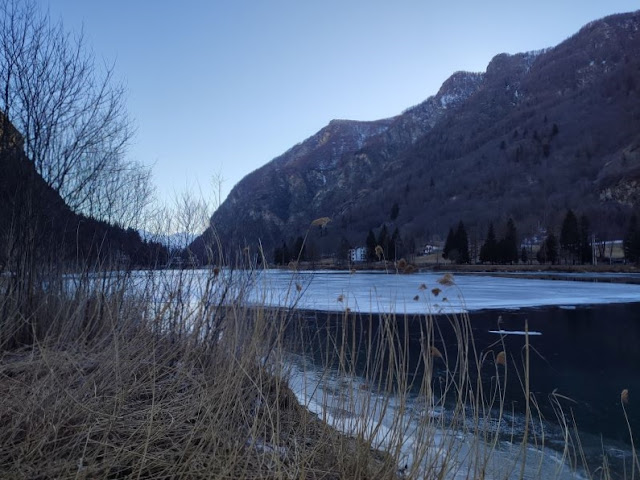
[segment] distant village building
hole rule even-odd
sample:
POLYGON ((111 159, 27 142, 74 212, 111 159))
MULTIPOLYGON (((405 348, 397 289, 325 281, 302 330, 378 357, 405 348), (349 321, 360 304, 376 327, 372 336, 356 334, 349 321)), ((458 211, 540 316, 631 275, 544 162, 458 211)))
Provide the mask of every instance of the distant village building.
POLYGON ((349 255, 350 261, 354 263, 361 262, 365 262, 367 258, 367 254, 366 247, 357 247, 349 250, 349 255))
POLYGON ((432 244, 426 244, 421 250, 419 253, 419 256, 431 255, 441 249, 437 246, 432 244))

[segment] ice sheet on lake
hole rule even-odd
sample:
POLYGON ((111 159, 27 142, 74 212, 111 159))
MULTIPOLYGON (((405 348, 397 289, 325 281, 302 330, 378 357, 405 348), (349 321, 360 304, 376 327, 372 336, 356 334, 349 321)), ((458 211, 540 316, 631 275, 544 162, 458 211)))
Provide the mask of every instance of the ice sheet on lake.
POLYGON ((516 331, 510 330, 512 331, 506 330, 489 330, 489 333, 493 334, 506 335, 510 335, 527 336, 525 335, 534 336, 538 336, 542 335, 542 333, 537 331, 516 331))
POLYGON ((274 306, 297 306, 301 308, 328 311, 343 311, 347 309, 356 312, 425 314, 430 313, 452 313, 489 309, 516 309, 526 307, 551 306, 569 306, 597 304, 640 302, 640 285, 512 278, 475 275, 454 276, 455 285, 438 284, 443 274, 423 273, 408 275, 388 274, 377 272, 358 272, 354 274, 330 271, 298 272, 270 270, 258 273, 251 301, 274 306))
POLYGON ((370 440, 373 448, 390 451, 401 445, 399 456, 399 470, 405 469, 418 479, 439 471, 447 479, 462 479, 475 478, 480 471, 487 480, 519 478, 531 479, 550 478, 562 480, 585 479, 583 474, 569 468, 561 454, 548 448, 529 446, 525 457, 520 443, 500 441, 495 445, 483 441, 482 432, 457 431, 450 428, 451 420, 446 418, 451 413, 440 407, 429 409, 417 395, 402 400, 396 395, 386 395, 375 391, 359 377, 341 375, 328 370, 319 370, 302 357, 291 355, 286 361, 289 373, 288 382, 299 402, 324 421, 345 434, 370 440), (525 459, 524 476, 520 477, 523 458, 525 459))

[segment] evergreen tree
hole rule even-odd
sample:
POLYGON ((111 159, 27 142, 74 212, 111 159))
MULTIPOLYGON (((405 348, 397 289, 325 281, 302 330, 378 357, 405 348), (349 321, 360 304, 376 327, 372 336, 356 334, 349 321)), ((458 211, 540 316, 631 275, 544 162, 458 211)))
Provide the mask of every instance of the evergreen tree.
POLYGON ((505 236, 501 243, 500 256, 503 263, 518 263, 518 249, 517 232, 514 221, 510 218, 507 223, 505 236))
POLYGON ((457 252, 457 258, 455 258, 456 263, 463 264, 470 263, 469 247, 468 242, 468 236, 466 230, 462 221, 460 221, 454 237, 454 242, 457 252))
POLYGON ((292 258, 295 260, 304 261, 306 260, 306 254, 305 250, 306 250, 303 237, 298 236, 295 242, 294 247, 292 254, 292 258))
POLYGON ((282 248, 280 247, 275 247, 274 249, 273 258, 274 264, 279 265, 283 264, 282 263, 282 248))
POLYGON ((395 203, 394 203, 391 209, 390 216, 391 221, 395 221, 398 216, 399 212, 399 206, 397 202, 395 203))
POLYGON ((280 265, 287 265, 291 260, 291 255, 287 245, 285 241, 283 241, 282 246, 274 248, 274 263, 280 265))
POLYGON ((337 258, 340 263, 346 263, 349 259, 350 251, 352 247, 346 237, 342 235, 339 245, 337 253, 337 258))
POLYGON ((592 263, 592 249, 590 239, 590 224, 588 219, 586 215, 582 215, 580 219, 579 228, 579 244, 580 260, 582 264, 588 264, 592 263))
POLYGON ((561 228, 560 242, 560 246, 563 251, 563 254, 574 264, 580 252, 580 243, 578 222, 577 218, 571 209, 569 209, 566 215, 561 228))
POLYGON ((394 261, 397 259, 401 245, 401 239, 399 231, 397 227, 393 231, 390 241, 389 248, 389 258, 394 261))
POLYGON ((625 258, 628 262, 637 263, 640 261, 640 230, 638 227, 637 217, 633 213, 623 240, 623 246, 625 258))
POLYGON ((282 255, 283 265, 288 265, 291 260, 291 254, 286 242, 283 242, 283 244, 282 251, 283 251, 282 255))
POLYGON ((524 265, 525 264, 528 262, 528 253, 526 247, 523 246, 521 250, 520 259, 524 265))
POLYGON ((542 244, 540 249, 537 254, 537 260, 541 263, 545 263, 549 262, 553 264, 557 263, 558 257, 558 243, 557 239, 553 233, 549 233, 549 234, 542 244))
POLYGON ((490 223, 489 228, 486 239, 480 250, 480 262, 484 263, 488 262, 494 264, 497 260, 497 250, 498 246, 495 234, 494 229, 493 223, 490 223))
POLYGON ((389 240, 388 231, 386 225, 383 225, 378 237, 377 245, 381 246, 383 250, 383 254, 385 259, 389 259, 389 240))
POLYGON ((454 239, 455 235, 453 229, 454 228, 450 228, 446 239, 442 254, 443 259, 449 259, 450 255, 455 247, 454 244, 454 239))
POLYGON ((372 230, 369 230, 366 240, 367 258, 370 261, 375 261, 376 257, 375 251, 376 243, 376 239, 374 234, 372 230))

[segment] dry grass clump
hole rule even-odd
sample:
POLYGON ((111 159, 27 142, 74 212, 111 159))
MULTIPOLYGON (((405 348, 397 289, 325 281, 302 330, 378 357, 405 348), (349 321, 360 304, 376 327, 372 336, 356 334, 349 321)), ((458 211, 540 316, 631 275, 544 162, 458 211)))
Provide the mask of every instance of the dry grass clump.
POLYGON ((349 465, 352 451, 363 447, 340 436, 301 407, 284 382, 254 365, 250 371, 248 363, 201 352, 188 352, 180 345, 150 337, 140 332, 136 339, 117 339, 85 351, 76 346, 64 351, 44 347, 16 352, 2 357, 0 384, 4 397, 0 419, 0 441, 4 447, 0 454, 0 468, 4 477, 39 478, 279 478, 339 478, 357 466, 349 465))
POLYGON ((285 381, 286 373, 278 359, 282 352, 282 327, 289 313, 242 308, 239 304, 213 306, 199 302, 188 303, 176 290, 155 302, 141 304, 141 298, 112 294, 108 295, 82 294, 76 291, 74 295, 40 298, 33 317, 12 322, 32 327, 34 335, 19 338, 24 345, 8 347, 7 336, 0 352, 0 478, 392 478, 395 467, 389 456, 372 450, 369 443, 342 435, 302 407, 285 381), (44 322, 48 315, 50 322, 48 330, 44 322))

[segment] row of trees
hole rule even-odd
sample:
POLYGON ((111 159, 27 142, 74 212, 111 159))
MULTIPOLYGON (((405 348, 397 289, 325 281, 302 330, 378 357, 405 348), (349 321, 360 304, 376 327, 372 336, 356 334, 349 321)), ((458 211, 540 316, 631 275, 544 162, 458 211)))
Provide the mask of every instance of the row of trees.
POLYGON ((282 245, 274 248, 274 263, 278 265, 287 265, 292 261, 305 261, 309 259, 307 253, 307 247, 305 244, 305 240, 302 236, 298 236, 292 244, 291 249, 288 245, 286 241, 282 241, 282 245))
POLYGON ((383 225, 379 233, 377 239, 372 230, 369 230, 366 239, 367 260, 370 261, 382 260, 383 259, 395 261, 399 257, 402 244, 402 242, 398 228, 396 227, 390 236, 386 225, 383 225), (376 246, 380 246, 382 250, 379 255, 376 251, 376 246))
MULTIPOLYGON (((584 214, 579 219, 572 210, 568 210, 562 224, 559 239, 551 231, 542 242, 535 258, 541 263, 557 263, 561 261, 572 264, 581 263, 591 263, 593 258, 589 219, 584 214)), ((520 248, 515 222, 510 218, 506 225, 503 238, 497 240, 493 223, 489 225, 487 236, 479 251, 479 261, 483 263, 507 263, 528 262, 530 252, 524 247, 520 248)), ((461 220, 456 229, 450 228, 442 254, 444 259, 448 259, 456 263, 470 263, 468 237, 464 225, 461 220)), ((640 259, 640 230, 635 222, 631 230, 628 243, 631 256, 637 260, 640 259)))
MULTIPOLYGON (((498 237, 493 223, 489 224, 486 238, 478 250, 475 244, 471 246, 464 222, 460 221, 455 228, 450 227, 442 253, 442 257, 456 263, 470 263, 477 260, 482 263, 503 264, 527 263, 534 259, 541 263, 587 264, 592 262, 595 254, 599 256, 605 255, 605 242, 596 243, 592 235, 589 218, 585 215, 578 216, 569 208, 557 233, 550 228, 542 240, 533 238, 521 245, 518 236, 517 228, 513 219, 509 218, 504 227, 502 237, 498 237), (534 242, 538 243, 537 252, 534 242)), ((415 249, 414 243, 410 237, 403 239, 397 226, 390 236, 388 227, 385 223, 376 235, 373 230, 369 230, 366 239, 366 260, 372 262, 384 259, 392 261, 404 256, 413 254, 415 249)), ((276 264, 287 264, 293 260, 311 260, 312 255, 301 236, 294 241, 284 242, 274 249, 274 260, 276 264)), ((637 217, 632 215, 624 240, 624 255, 628 262, 640 263, 640 227, 637 217)), ((346 238, 342 236, 336 256, 339 261, 346 261, 352 246, 346 238)))
POLYGON ((490 223, 487 237, 480 250, 479 258, 482 263, 518 263, 519 248, 518 245, 517 232, 514 221, 510 218, 507 223, 504 237, 498 241, 496 238, 493 223, 490 223))
POLYGON ((561 227, 559 239, 551 230, 547 235, 538 251, 536 257, 539 263, 556 263, 563 262, 567 264, 587 264, 593 262, 593 249, 589 218, 585 215, 581 215, 580 220, 570 208, 566 214, 561 227))

